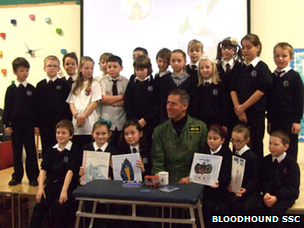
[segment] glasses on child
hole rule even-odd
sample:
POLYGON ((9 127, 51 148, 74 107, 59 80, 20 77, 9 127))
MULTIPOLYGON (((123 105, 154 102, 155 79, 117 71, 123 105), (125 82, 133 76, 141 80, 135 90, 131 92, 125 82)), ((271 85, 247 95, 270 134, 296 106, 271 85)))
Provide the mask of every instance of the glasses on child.
POLYGON ((235 144, 240 144, 244 142, 246 140, 240 140, 230 139, 231 142, 235 144))
POLYGON ((54 65, 46 65, 47 68, 56 68, 60 66, 54 65))

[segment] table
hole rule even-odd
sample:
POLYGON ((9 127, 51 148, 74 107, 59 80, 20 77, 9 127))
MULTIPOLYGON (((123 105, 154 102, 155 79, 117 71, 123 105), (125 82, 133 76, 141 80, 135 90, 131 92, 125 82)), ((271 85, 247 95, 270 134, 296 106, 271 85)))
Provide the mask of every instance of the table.
POLYGON ((8 183, 11 180, 14 169, 12 166, 11 168, 5 169, 0 171, 0 194, 10 194, 11 196, 11 210, 12 228, 16 227, 15 226, 15 197, 17 197, 17 208, 18 218, 17 216, 18 227, 21 228, 21 196, 35 196, 38 190, 38 186, 30 186, 27 178, 26 175, 23 179, 21 184, 14 186, 9 186, 8 183))
POLYGON ((93 180, 87 184, 73 191, 73 196, 79 201, 78 210, 76 213, 76 222, 75 227, 78 228, 81 217, 87 217, 92 219, 90 225, 93 225, 94 218, 116 219, 140 221, 146 221, 168 223, 192 224, 192 228, 196 228, 196 220, 194 210, 198 211, 200 226, 204 228, 203 218, 200 198, 204 187, 203 185, 195 184, 172 184, 180 189, 170 192, 163 192, 158 189, 149 189, 151 192, 141 191, 146 188, 136 187, 122 187, 122 181, 102 180, 93 180), (171 208, 184 208, 189 209, 190 218, 170 218, 158 217, 138 216, 136 212, 136 206, 147 206, 171 208), (132 215, 99 214, 95 214, 97 203, 110 204, 123 204, 132 206, 132 215), (83 202, 88 201, 93 202, 92 212, 88 212, 84 211, 83 202))

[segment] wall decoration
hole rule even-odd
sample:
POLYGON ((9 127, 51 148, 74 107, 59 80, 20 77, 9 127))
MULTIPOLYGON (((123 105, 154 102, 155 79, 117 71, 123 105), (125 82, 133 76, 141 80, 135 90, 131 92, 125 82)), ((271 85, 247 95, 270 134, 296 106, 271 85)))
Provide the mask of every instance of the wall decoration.
POLYGON ((30 14, 29 17, 31 20, 35 20, 35 15, 34 14, 30 14))
MULTIPOLYGON (((72 52, 73 51, 80 57, 80 9, 80 5, 76 5, 75 2, 61 2, 45 3, 50 0, 21 0, 12 4, 12 0, 0 0, 1 15, 0 20, 0 33, 5 33, 5 38, 0 37, 0 49, 3 53, 2 58, 0 55, 0 98, 0 108, 4 108, 4 100, 6 89, 16 77, 13 73, 12 66, 12 61, 17 57, 23 57, 27 59, 30 64, 30 71, 27 81, 35 86, 42 78, 45 73, 43 69, 43 60, 49 55, 55 55, 61 60, 62 56, 61 49, 65 49, 72 52), (57 27, 63 31, 60 36, 55 32, 57 27), (28 16, 31 14, 35 15, 35 21, 31 20, 28 16), (8 69, 5 75, 1 73, 1 69, 8 69), (51 18, 50 24, 46 22, 45 18, 51 18), (11 22, 11 20, 16 20, 16 27, 11 22), (10 5, 3 7, 1 8, 2 5, 10 5)), ((64 75, 65 72, 57 75, 60 77, 64 75)))
POLYGON ((61 34, 62 33, 62 29, 60 28, 56 28, 56 32, 57 34, 61 34))
POLYGON ((51 21, 50 17, 46 17, 45 20, 46 23, 51 23, 51 21))
POLYGON ((25 42, 25 45, 27 49, 26 53, 29 54, 30 54, 31 57, 35 56, 35 51, 41 50, 43 48, 36 48, 38 49, 33 48, 29 48, 25 42))
POLYGON ((17 24, 17 20, 15 19, 11 19, 11 24, 16 25, 17 24))

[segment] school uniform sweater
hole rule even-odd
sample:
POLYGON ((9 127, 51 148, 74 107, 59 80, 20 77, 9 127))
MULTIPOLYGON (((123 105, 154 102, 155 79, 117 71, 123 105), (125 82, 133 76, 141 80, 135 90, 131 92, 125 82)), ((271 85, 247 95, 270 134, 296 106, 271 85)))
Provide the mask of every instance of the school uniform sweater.
POLYGON ((45 152, 43 160, 41 164, 41 169, 46 171, 49 183, 53 183, 57 182, 62 185, 63 185, 66 175, 66 174, 70 169, 73 173, 72 180, 69 187, 69 191, 74 189, 77 187, 79 179, 79 169, 81 165, 81 159, 82 151, 76 144, 72 144, 71 150, 64 149, 63 151, 60 151, 56 148, 51 147, 45 152))
POLYGON ((208 126, 212 124, 216 124, 222 126, 229 126, 230 120, 230 116, 232 115, 231 110, 232 108, 229 102, 229 97, 230 99, 229 93, 226 88, 224 84, 220 82, 219 84, 212 83, 208 86, 204 86, 202 83, 198 88, 198 118, 204 121, 208 126))
MULTIPOLYGON (((212 188, 209 186, 205 186, 203 194, 207 196, 203 198, 207 200, 210 196, 210 200, 217 198, 217 200, 221 199, 228 200, 229 194, 227 188, 230 183, 231 175, 232 157, 232 153, 228 146, 222 145, 221 149, 216 153, 212 154, 215 156, 222 156, 222 163, 220 168, 220 172, 218 180, 219 182, 219 187, 217 188, 212 188)), ((208 154, 211 154, 210 149, 207 151, 202 153, 208 154)))
MULTIPOLYGON (((239 103, 242 104, 257 90, 259 90, 265 93, 268 91, 272 83, 271 73, 268 67, 264 62, 260 60, 254 68, 250 63, 249 67, 244 64, 239 65, 234 67, 235 69, 234 73, 231 79, 231 91, 235 91, 238 97, 239 103)), ((263 112, 267 111, 266 110, 266 101, 265 96, 261 96, 263 97, 257 101, 257 102, 247 109, 248 110, 263 112)))
POLYGON ((269 123, 279 124, 288 120, 289 124, 296 123, 300 123, 303 113, 303 83, 299 73, 291 69, 285 74, 281 77, 277 77, 274 73, 272 74, 273 82, 272 86, 270 89, 268 97, 268 106, 269 104, 267 116, 269 123))
POLYGON ((300 172, 299 167, 293 157, 288 154, 286 156, 280 163, 276 164, 272 161, 272 155, 270 154, 263 158, 263 169, 262 188, 263 194, 268 193, 272 195, 276 196, 278 201, 283 200, 295 200, 299 197, 300 176, 300 172))
POLYGON ((198 68, 196 69, 191 68, 190 64, 187 64, 186 67, 186 71, 190 76, 194 78, 196 85, 198 85, 198 68))
POLYGON ((166 108, 167 100, 169 93, 173 90, 179 88, 185 90, 188 94, 190 98, 190 103, 188 108, 187 111, 188 114, 194 117, 197 117, 197 85, 193 77, 189 76, 185 81, 178 86, 176 84, 173 80, 171 76, 173 74, 169 74, 160 78, 160 121, 162 122, 168 119, 166 108))
POLYGON ((12 122, 21 121, 26 123, 30 126, 37 126, 36 119, 36 91, 35 87, 28 83, 27 83, 26 87, 22 86, 21 85, 18 89, 15 84, 10 85, 7 89, 5 97, 5 103, 3 115, 3 122, 6 127, 11 127, 12 122))
POLYGON ((236 61, 235 61, 233 66, 229 73, 227 74, 223 68, 221 63, 217 64, 217 68, 220 78, 227 88, 229 91, 229 87, 231 82, 232 75, 234 75, 235 68, 239 67, 241 64, 240 62, 236 61))
MULTIPOLYGON (((53 83, 47 83, 46 78, 38 83, 36 88, 37 92, 37 109, 39 124, 43 126, 50 127, 56 127, 54 126, 50 126, 49 123, 56 123, 63 119, 71 119, 71 114, 68 103, 65 103, 70 91, 68 84, 61 79, 57 78, 53 83)), ((54 129, 51 130, 54 131, 54 129)))
POLYGON ((144 81, 140 81, 134 78, 130 80, 127 86, 124 98, 124 106, 128 120, 136 119, 139 120, 143 117, 147 123, 145 130, 153 131, 154 127, 156 127, 159 122, 158 120, 159 114, 159 90, 154 79, 149 75, 150 79, 144 81))
POLYGON ((70 80, 65 77, 63 77, 60 79, 67 83, 71 91, 72 88, 72 84, 76 81, 73 80, 70 80))

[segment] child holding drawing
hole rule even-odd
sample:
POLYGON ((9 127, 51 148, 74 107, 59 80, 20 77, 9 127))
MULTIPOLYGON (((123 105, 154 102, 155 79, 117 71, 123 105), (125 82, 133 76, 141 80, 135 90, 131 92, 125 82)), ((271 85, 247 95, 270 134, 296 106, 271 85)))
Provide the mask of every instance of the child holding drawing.
MULTIPOLYGON (((94 140, 94 142, 84 145, 83 150, 92 151, 103 152, 107 152, 112 154, 116 154, 116 148, 112 145, 108 143, 108 141, 112 134, 111 130, 110 132, 111 122, 102 119, 98 121, 93 125, 92 134, 92 136, 94 140)), ((85 174, 85 170, 83 166, 79 168, 81 169, 80 170, 79 174, 82 178, 85 174)), ((112 170, 113 169, 109 168, 109 178, 113 180, 112 170)), ((111 162, 110 165, 111 167, 111 162)))
POLYGON ((143 176, 150 174, 151 170, 151 163, 149 154, 150 154, 149 148, 145 147, 145 145, 143 135, 143 130, 138 121, 136 120, 131 120, 124 124, 123 128, 122 133, 120 136, 119 152, 120 154, 135 153, 140 153, 140 160, 137 160, 137 164, 136 162, 137 167, 141 168, 141 169, 143 176))
POLYGON ((250 134, 248 128, 242 124, 238 124, 233 128, 232 132, 231 141, 235 150, 235 155, 242 158, 246 160, 245 168, 242 185, 240 190, 234 193, 233 193, 230 185, 227 189, 232 193, 230 199, 231 199, 231 205, 233 205, 232 211, 234 215, 247 215, 256 214, 256 203, 258 199, 259 195, 258 181, 257 166, 257 157, 253 151, 247 146, 250 140, 250 134))
POLYGON ((216 156, 222 156, 222 161, 218 180, 214 186, 205 186, 203 193, 203 209, 204 220, 206 227, 213 227, 214 223, 211 222, 212 215, 228 215, 230 210, 229 197, 229 192, 227 188, 230 182, 231 165, 232 161, 232 155, 231 151, 228 146, 224 144, 226 132, 221 126, 217 125, 211 125, 208 131, 207 138, 207 143, 209 147, 209 150, 203 153, 210 154, 216 156))

